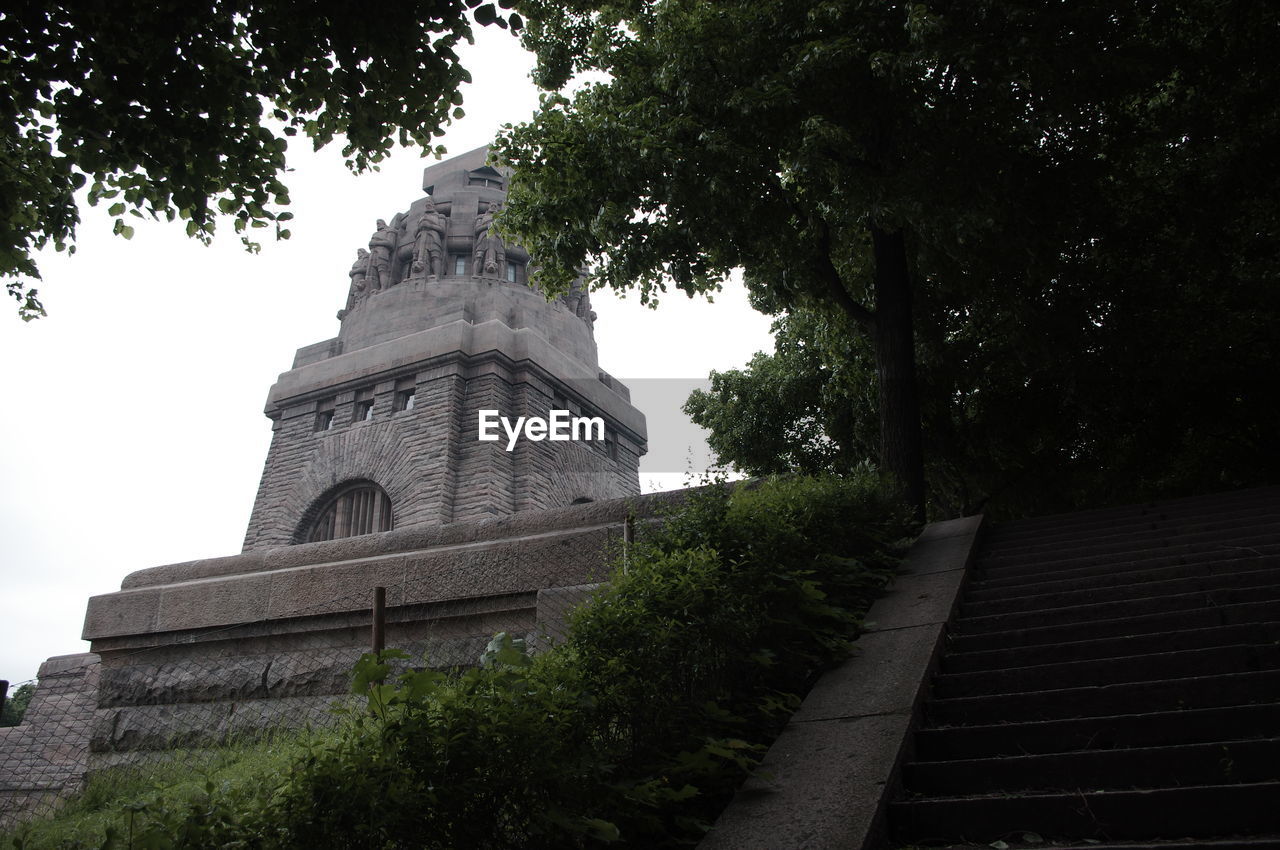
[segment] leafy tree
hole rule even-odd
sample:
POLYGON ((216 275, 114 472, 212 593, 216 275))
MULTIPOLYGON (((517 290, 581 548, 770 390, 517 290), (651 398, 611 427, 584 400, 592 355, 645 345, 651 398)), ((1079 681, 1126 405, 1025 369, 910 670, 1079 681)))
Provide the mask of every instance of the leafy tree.
POLYGON ((18 686, 8 694, 3 710, 0 714, 0 726, 15 726, 20 724, 34 694, 35 686, 34 682, 28 682, 18 686))
MULTIPOLYGON (((1243 130, 1222 135, 1213 157, 1236 163, 1234 176, 1197 159, 1127 170, 1129 183, 1089 207, 1089 222, 1100 235, 1098 251, 1063 261, 1043 288, 1011 288, 946 304, 936 292, 917 316, 930 503, 939 516, 984 510, 997 517, 1072 510, 1083 504, 1113 503, 1272 483, 1280 476, 1280 451, 1270 437, 1280 420, 1280 379, 1273 365, 1280 354, 1280 341, 1272 331, 1280 317, 1280 297, 1275 289, 1276 217, 1264 200, 1279 191, 1274 178, 1240 165, 1265 158, 1258 143, 1272 117, 1254 113, 1243 130)), ((685 409, 712 432, 710 441, 722 459, 754 474, 847 469, 875 451, 865 423, 876 415, 871 351, 848 328, 813 311, 797 310, 776 322, 776 351, 756 358, 743 369, 713 375, 711 391, 692 395, 685 409)), ((1217 103, 1221 93, 1209 91, 1205 103, 1217 103)))
MULTIPOLYGON (((528 0, 526 42, 539 53, 538 82, 552 90, 580 71, 609 75, 572 96, 550 95, 533 123, 510 130, 497 149, 517 169, 504 221, 538 256, 547 285, 562 288, 584 262, 596 262, 595 282, 655 294, 671 283, 689 293, 711 289, 737 265, 768 310, 813 310, 857 330, 873 359, 879 424, 878 458, 917 506, 925 500, 921 407, 963 408, 983 384, 966 380, 929 399, 920 395, 916 368, 962 364, 973 377, 989 367, 1007 373, 1000 382, 1017 406, 1051 402, 1061 385, 1026 370, 1044 365, 1057 379, 1074 359, 1095 360, 1090 337, 1111 336, 1177 283, 1160 279, 1169 268, 1151 253, 1182 239, 1153 213, 1162 205, 1194 198, 1186 186, 1162 185, 1194 174, 1239 175, 1260 164, 1258 143, 1274 140, 1274 76, 1263 57, 1277 46, 1275 12, 1252 3, 922 3, 820 2, 799 7, 783 0, 564 2, 528 0), (1119 301, 1089 276, 1105 264, 1109 283, 1140 269, 1142 276, 1119 301), (999 349, 1013 358, 1000 362, 987 347, 997 323, 1025 323, 1030 332, 1004 335, 999 349), (1240 108, 1258 137, 1221 126, 1240 108), (921 331, 936 335, 919 352, 921 331), (1044 332, 1069 329, 1059 340, 1044 332)), ((1258 226, 1235 231, 1237 247, 1248 248, 1241 236, 1274 237, 1274 205, 1263 190, 1230 181, 1247 192, 1258 226)), ((1233 280, 1273 272, 1269 258, 1233 280)), ((1026 419, 1059 415, 1052 402, 1026 419)))
POLYGON ((303 134, 318 148, 342 136, 348 164, 356 172, 376 165, 396 142, 420 144, 427 151, 461 103, 460 84, 469 78, 454 49, 471 35, 471 20, 519 28, 519 16, 501 17, 494 4, 468 0, 432 0, 381 10, 350 4, 300 4, 268 0, 240 0, 101 3, 45 1, 10 5, 0 15, 0 270, 24 320, 44 314, 36 290, 23 280, 40 278, 33 253, 47 245, 70 252, 79 216, 76 193, 88 184, 87 203, 109 202, 118 235, 133 234, 124 213, 185 220, 187 233, 206 242, 213 235, 217 212, 232 217, 237 234, 274 226, 276 237, 287 238, 288 190, 278 177, 285 167, 286 137, 303 134))
POLYGON ((816 310, 797 310, 774 322, 775 352, 770 354, 759 353, 742 369, 711 373, 709 390, 694 391, 683 408, 696 423, 709 430, 708 443, 722 463, 730 463, 749 475, 847 473, 874 456, 877 448, 875 376, 871 353, 861 337, 816 310))

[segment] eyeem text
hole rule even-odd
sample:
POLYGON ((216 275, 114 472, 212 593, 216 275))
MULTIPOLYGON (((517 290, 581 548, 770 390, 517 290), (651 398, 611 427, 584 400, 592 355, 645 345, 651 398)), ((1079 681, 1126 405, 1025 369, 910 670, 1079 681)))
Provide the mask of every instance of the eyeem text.
POLYGON ((545 440, 556 441, 603 441, 605 437, 605 425, 602 417, 574 417, 569 410, 551 410, 547 418, 534 416, 517 418, 514 423, 494 409, 481 409, 478 413, 478 440, 483 441, 499 441, 502 437, 498 426, 505 432, 507 439, 506 451, 512 451, 520 437, 536 442, 545 440))

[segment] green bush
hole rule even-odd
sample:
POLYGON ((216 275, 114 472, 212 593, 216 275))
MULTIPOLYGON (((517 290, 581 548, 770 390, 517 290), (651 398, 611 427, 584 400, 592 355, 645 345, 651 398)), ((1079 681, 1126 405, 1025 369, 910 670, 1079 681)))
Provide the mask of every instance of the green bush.
POLYGON ((634 801, 648 805, 615 807, 611 814, 629 845, 651 847, 696 840, 791 713, 818 672, 847 651, 865 611, 893 572, 898 544, 911 527, 905 513, 880 497, 873 478, 790 478, 734 489, 715 488, 704 491, 641 546, 609 588, 574 616, 566 653, 584 691, 597 697, 595 739, 604 747, 634 801))
MULTIPOLYGON (((745 486, 704 488, 657 528, 646 527, 608 586, 574 612, 566 640, 533 657, 508 635, 495 636, 477 668, 450 673, 406 668, 407 656, 395 650, 360 660, 352 689, 370 698, 335 734, 309 743, 284 776, 251 795, 210 782, 197 796, 152 796, 131 809, 128 837, 116 826, 103 847, 426 848, 445 850, 588 847, 603 843, 650 848, 695 844, 822 669, 848 651, 866 609, 893 572, 901 542, 912 529, 907 513, 881 496, 871 475, 836 479, 790 478, 745 486)), ((80 846, 31 842, 28 847, 80 846)))
POLYGON ((409 670, 387 684, 377 684, 391 672, 390 662, 406 656, 396 651, 366 656, 357 667, 354 688, 370 694, 370 714, 357 717, 336 744, 316 748, 297 765, 295 777, 277 800, 273 813, 295 848, 365 847, 495 848, 569 846, 561 836, 615 835, 609 825, 576 815, 575 799, 601 784, 602 772, 581 719, 592 711, 591 701, 548 665, 536 663, 506 634, 493 639, 479 667, 452 676, 428 670, 409 670))

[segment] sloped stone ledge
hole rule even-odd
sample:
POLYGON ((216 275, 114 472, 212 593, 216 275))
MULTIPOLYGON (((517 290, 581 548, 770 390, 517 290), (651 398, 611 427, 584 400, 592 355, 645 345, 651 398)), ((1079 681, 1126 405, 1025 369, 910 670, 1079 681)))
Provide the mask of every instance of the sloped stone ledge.
POLYGON ((957 605, 968 568, 975 555, 982 523, 981 516, 936 523, 927 526, 910 550, 892 587, 867 613, 867 632, 858 640, 856 654, 819 680, 768 752, 756 777, 749 778, 699 846, 699 850, 865 850, 876 845, 883 831, 883 810, 898 780, 898 773, 923 694, 941 651, 946 625, 957 605))
POLYGON ((525 539, 566 534, 621 524, 629 513, 640 519, 652 517, 682 503, 692 490, 677 490, 569 506, 550 510, 528 511, 482 521, 412 526, 387 532, 316 543, 293 545, 229 556, 197 560, 139 570, 127 575, 121 585, 122 591, 221 577, 271 571, 303 566, 319 566, 391 555, 427 554, 433 551, 471 546, 488 547, 525 539))
POLYGON ((607 577, 611 554, 621 547, 624 521, 629 514, 644 524, 684 501, 690 491, 676 491, 532 512, 487 521, 416 527, 334 541, 277 548, 267 552, 169 565, 133 573, 124 580, 121 591, 90 598, 82 637, 93 642, 95 652, 135 645, 138 637, 367 610, 369 588, 387 586, 389 607, 424 605, 597 582, 607 577))

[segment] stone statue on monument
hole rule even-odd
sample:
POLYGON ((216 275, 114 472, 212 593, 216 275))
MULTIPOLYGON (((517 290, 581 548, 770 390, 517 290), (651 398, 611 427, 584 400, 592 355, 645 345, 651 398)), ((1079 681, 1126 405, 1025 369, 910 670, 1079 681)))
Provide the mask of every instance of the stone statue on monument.
POLYGON ((477 216, 474 229, 475 238, 474 267, 476 276, 488 276, 501 277, 505 266, 505 246, 500 238, 493 231, 494 218, 500 207, 494 202, 488 209, 477 216))
POLYGON ((351 282, 346 307, 342 312, 343 316, 359 305, 368 292, 368 277, 370 269, 370 253, 362 248, 357 250, 357 257, 349 272, 351 282))
POLYGON ((398 233, 382 219, 377 219, 377 231, 371 237, 369 245, 371 271, 370 278, 372 292, 386 290, 391 284, 391 270, 392 258, 398 243, 398 233))
POLYGON ((444 240, 446 235, 446 218, 438 212, 432 203, 428 201, 418 222, 415 238, 411 271, 412 275, 439 276, 442 270, 441 265, 444 240))

